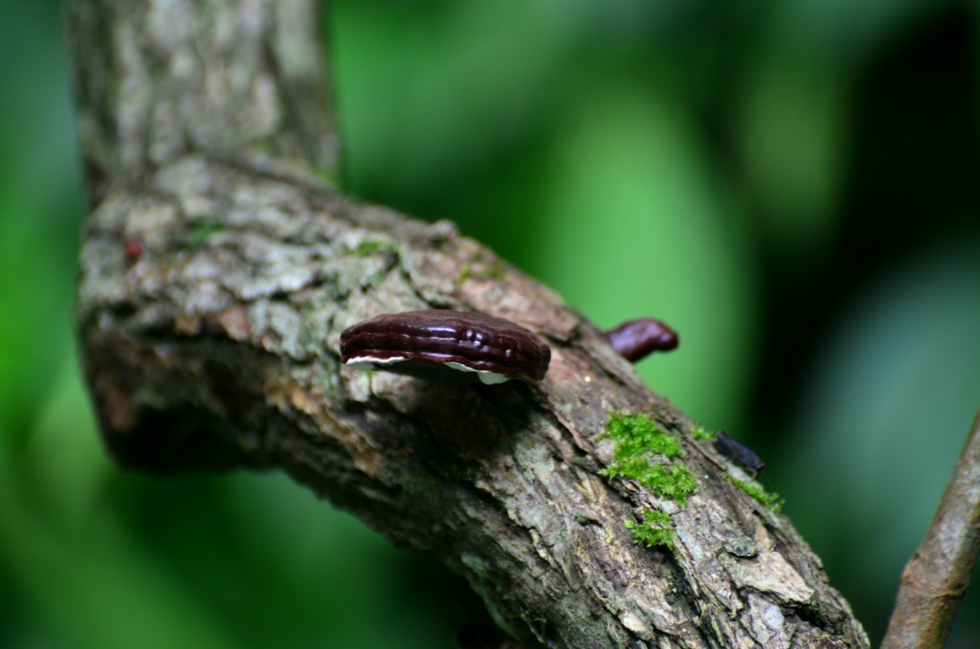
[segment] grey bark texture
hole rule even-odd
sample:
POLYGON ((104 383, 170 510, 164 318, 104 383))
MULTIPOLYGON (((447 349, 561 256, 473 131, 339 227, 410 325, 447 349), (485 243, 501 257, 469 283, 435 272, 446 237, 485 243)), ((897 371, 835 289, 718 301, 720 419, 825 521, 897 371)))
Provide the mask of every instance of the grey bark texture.
POLYGON ((723 471, 749 479, 692 432, 693 421, 647 388, 586 319, 566 308, 556 294, 518 272, 444 221, 430 225, 344 197, 321 179, 333 175, 337 152, 316 4, 309 0, 72 0, 67 14, 81 137, 93 209, 82 234, 77 318, 84 365, 106 445, 120 464, 150 470, 280 468, 402 547, 435 555, 470 582, 500 624, 527 646, 556 648, 655 647, 867 648, 869 641, 845 600, 829 585, 820 562, 784 516, 770 512, 725 478, 723 471), (374 315, 421 308, 474 309, 513 320, 545 338, 554 351, 549 373, 541 384, 445 385, 395 375, 354 371, 339 363, 338 338, 343 328, 374 315), (611 414, 646 413, 682 440, 680 462, 692 471, 699 486, 683 506, 633 481, 599 475, 612 459, 616 441, 600 437, 611 414), (626 522, 640 523, 645 510, 671 514, 674 548, 637 545, 626 522))

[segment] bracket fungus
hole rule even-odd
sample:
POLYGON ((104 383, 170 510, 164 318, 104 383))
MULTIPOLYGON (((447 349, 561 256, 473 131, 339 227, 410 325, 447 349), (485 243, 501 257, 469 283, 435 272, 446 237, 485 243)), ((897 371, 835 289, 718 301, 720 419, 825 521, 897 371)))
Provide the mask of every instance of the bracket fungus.
POLYGON ((497 384, 513 379, 541 381, 547 372, 551 354, 551 348, 530 331, 508 320, 476 312, 445 310, 422 310, 392 314, 383 314, 345 329, 340 335, 341 360, 352 368, 363 370, 376 369, 434 380, 457 382, 471 382, 477 379, 485 384, 497 384))
POLYGON ((603 336, 617 352, 632 363, 638 362, 654 351, 671 351, 679 346, 679 338, 676 332, 663 322, 652 318, 642 318, 625 322, 611 330, 604 332, 603 336))

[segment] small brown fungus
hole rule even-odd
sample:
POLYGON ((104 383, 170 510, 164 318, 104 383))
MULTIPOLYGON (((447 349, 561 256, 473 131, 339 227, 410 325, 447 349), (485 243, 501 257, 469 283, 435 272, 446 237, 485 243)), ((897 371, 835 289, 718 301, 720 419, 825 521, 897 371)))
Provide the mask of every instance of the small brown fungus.
POLYGON ((550 361, 550 348, 530 331, 508 320, 476 312, 445 310, 424 310, 382 315, 349 327, 340 334, 341 361, 354 368, 364 370, 376 369, 429 379, 455 382, 480 381, 486 384, 501 383, 511 379, 540 380, 544 378, 550 361))
POLYGON ((631 362, 635 363, 655 351, 671 351, 679 346, 679 338, 676 332, 663 322, 652 318, 642 318, 625 322, 616 328, 603 333, 603 336, 618 353, 631 362))
POLYGON ((741 465, 749 472, 753 479, 765 468, 765 463, 755 452, 740 442, 730 437, 723 430, 719 430, 713 442, 714 448, 725 457, 741 465))

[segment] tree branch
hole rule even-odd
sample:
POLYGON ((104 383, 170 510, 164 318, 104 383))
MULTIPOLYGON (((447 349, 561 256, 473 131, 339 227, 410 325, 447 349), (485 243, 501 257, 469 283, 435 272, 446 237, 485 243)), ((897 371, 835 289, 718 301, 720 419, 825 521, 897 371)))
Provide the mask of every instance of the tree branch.
POLYGON ((76 61, 80 127, 96 205, 85 227, 80 259, 78 322, 85 368, 106 444, 118 462, 150 471, 280 467, 322 496, 353 513, 401 547, 434 554, 471 582, 501 626, 530 647, 868 647, 867 638, 842 597, 829 586, 821 564, 786 518, 765 508, 728 478, 751 478, 694 435, 695 423, 647 388, 590 323, 566 308, 555 294, 518 272, 444 221, 429 226, 381 208, 358 204, 321 185, 311 167, 330 159, 325 142, 334 141, 325 93, 312 89, 318 49, 308 20, 284 20, 283 15, 312 16, 312 0, 167 1, 74 0, 69 13, 70 37, 76 61), (552 365, 543 383, 453 386, 382 373, 362 374, 339 363, 338 338, 345 327, 379 313, 430 307, 472 309, 513 320, 543 336, 552 346, 552 365), (623 468, 622 441, 603 435, 611 418, 624 413, 652 418, 661 447, 626 458, 665 475, 689 475, 695 490, 685 495, 623 468), (656 547, 636 543, 653 514, 661 527, 656 547), (291 73, 305 90, 289 90, 291 73))
POLYGON ((931 525, 922 543, 903 571, 901 585, 881 649, 942 649, 966 591, 980 550, 980 411, 978 411, 970 432, 931 525))
POLYGON ((109 181, 138 178, 166 162, 195 151, 279 174, 335 176, 339 149, 329 85, 324 71, 325 49, 320 36, 317 3, 310 1, 175 0, 171 2, 126 2, 118 0, 70 0, 67 12, 69 45, 73 56, 80 139, 93 199, 101 198, 109 181))

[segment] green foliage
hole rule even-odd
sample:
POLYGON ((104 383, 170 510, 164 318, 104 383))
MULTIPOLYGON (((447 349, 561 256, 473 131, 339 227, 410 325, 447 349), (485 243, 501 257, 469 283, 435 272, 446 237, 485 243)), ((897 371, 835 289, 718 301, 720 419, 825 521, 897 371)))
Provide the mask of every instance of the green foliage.
POLYGON ((625 523, 625 527, 630 530, 637 544, 644 544, 648 547, 662 546, 671 550, 675 549, 673 540, 675 535, 669 515, 665 513, 651 510, 643 510, 644 521, 640 523, 630 520, 625 523))
POLYGON ((600 473, 609 478, 626 477, 634 479, 659 497, 665 497, 684 505, 687 501, 687 496, 697 489, 698 483, 692 472, 683 465, 659 462, 656 456, 661 456, 669 461, 681 454, 680 442, 677 437, 661 429, 654 420, 643 414, 629 415, 612 415, 606 425, 606 432, 597 439, 615 439, 616 449, 610 465, 600 473))
POLYGON ((743 481, 735 477, 726 471, 725 474, 726 478, 764 506, 774 512, 780 511, 786 501, 780 497, 778 493, 772 492, 768 492, 760 485, 756 483, 743 481))

